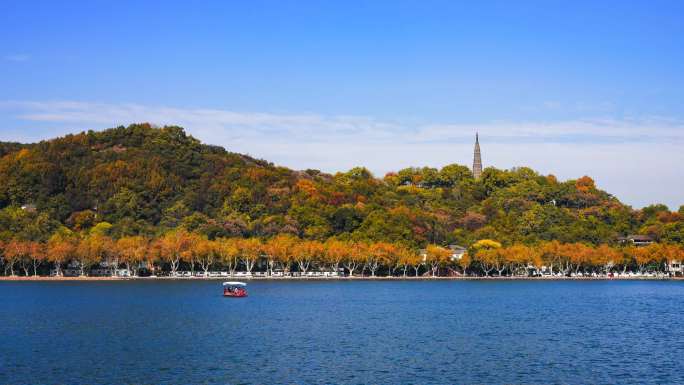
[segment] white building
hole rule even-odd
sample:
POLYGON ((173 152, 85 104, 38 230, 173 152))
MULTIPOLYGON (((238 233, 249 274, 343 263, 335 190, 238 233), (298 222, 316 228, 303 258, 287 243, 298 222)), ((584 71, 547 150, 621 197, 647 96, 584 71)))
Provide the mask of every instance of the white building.
POLYGON ((618 241, 623 244, 632 244, 635 246, 647 246, 653 242, 653 238, 647 235, 632 234, 625 237, 618 238, 618 241))
POLYGON ((467 250, 466 248, 458 245, 453 245, 453 244, 448 246, 452 253, 451 260, 453 261, 457 261, 462 259, 467 250))
MULTIPOLYGON (((453 261, 459 261, 463 256, 467 250, 467 249, 461 246, 452 244, 446 247, 451 251, 451 255, 450 260, 453 261)), ((425 262, 427 259, 427 249, 420 249, 418 254, 422 257, 422 261, 425 262)))

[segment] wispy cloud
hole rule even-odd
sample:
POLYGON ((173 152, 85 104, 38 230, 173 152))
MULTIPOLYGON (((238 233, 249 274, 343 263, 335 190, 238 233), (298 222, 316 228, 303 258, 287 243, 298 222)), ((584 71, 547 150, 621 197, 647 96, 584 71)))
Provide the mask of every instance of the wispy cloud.
POLYGON ((470 142, 475 131, 487 136, 490 142, 510 143, 515 142, 575 143, 675 142, 684 142, 684 122, 677 120, 658 117, 617 119, 613 118, 564 121, 536 122, 513 122, 499 121, 476 123, 406 123, 395 121, 386 121, 364 116, 305 114, 280 114, 257 112, 241 112, 217 109, 192 109, 134 104, 120 104, 65 101, 31 102, 23 101, 0 101, 0 108, 12 111, 18 119, 33 121, 70 123, 76 126, 95 125, 102 127, 145 121, 161 125, 170 124, 182 125, 195 132, 205 133, 220 132, 233 138, 259 137, 274 133, 285 139, 295 139, 310 142, 361 138, 365 141, 398 143, 461 142, 470 142))
MULTIPOLYGON (((480 132, 485 164, 505 168, 525 165, 566 179, 592 174, 602 187, 628 202, 638 206, 660 200, 675 208, 684 202, 684 173, 678 165, 684 164, 684 122, 666 117, 589 119, 585 120, 534 122, 514 122, 496 121, 473 124, 442 122, 411 122, 391 121, 361 116, 243 112, 219 109, 181 108, 135 104, 99 103, 68 101, 0 101, 0 115, 26 126, 61 127, 61 133, 87 129, 99 129, 138 122, 179 125, 202 141, 223 146, 232 151, 245 153, 296 169, 315 168, 330 172, 346 170, 357 165, 367 166, 378 175, 404 167, 427 165, 437 167, 450 163, 470 164, 474 132, 480 132)), ((15 130, 9 139, 27 141, 36 132, 15 130)), ((57 132, 53 129, 41 137, 54 136, 57 132)))
POLYGON ((25 62, 29 60, 30 56, 26 54, 9 54, 4 56, 5 61, 16 62, 25 62))

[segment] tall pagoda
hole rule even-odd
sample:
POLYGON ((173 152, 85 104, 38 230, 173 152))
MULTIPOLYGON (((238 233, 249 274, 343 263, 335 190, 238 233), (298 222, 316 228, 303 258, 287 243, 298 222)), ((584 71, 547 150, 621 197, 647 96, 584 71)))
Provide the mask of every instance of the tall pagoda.
POLYGON ((474 152, 473 169, 472 168, 473 175, 475 179, 479 179, 482 173, 482 165, 481 154, 480 150, 478 134, 476 132, 476 139, 474 148, 474 152))

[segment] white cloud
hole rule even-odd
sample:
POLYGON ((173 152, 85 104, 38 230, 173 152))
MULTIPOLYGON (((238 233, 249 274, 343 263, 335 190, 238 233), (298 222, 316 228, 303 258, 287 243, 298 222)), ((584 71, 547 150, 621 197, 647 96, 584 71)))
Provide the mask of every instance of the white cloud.
MULTIPOLYGON (((358 165, 365 165, 379 175, 404 167, 429 165, 437 167, 450 163, 469 164, 472 160, 472 142, 475 131, 480 132, 485 164, 503 168, 526 165, 545 173, 552 173, 562 178, 575 178, 586 174, 595 178, 600 186, 628 203, 639 206, 658 201, 674 207, 684 203, 684 175, 679 165, 683 164, 684 122, 658 117, 635 119, 603 119, 545 122, 486 122, 475 124, 434 123, 410 124, 357 116, 329 116, 314 114, 279 114, 256 112, 240 112, 216 109, 188 109, 159 106, 63 101, 33 102, 0 102, 0 108, 17 120, 63 127, 64 132, 85 129, 98 129, 137 122, 149 122, 160 125, 173 124, 185 127, 189 133, 205 142, 224 146, 232 151, 245 153, 296 169, 315 168, 330 172, 345 170, 358 165)), ((13 140, 29 140, 30 136, 15 132, 13 140)))

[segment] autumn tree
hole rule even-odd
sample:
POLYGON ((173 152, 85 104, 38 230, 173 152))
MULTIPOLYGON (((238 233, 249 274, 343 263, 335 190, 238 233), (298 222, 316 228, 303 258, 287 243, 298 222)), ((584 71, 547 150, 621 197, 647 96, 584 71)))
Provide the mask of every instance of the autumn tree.
POLYGON ((327 263, 330 267, 331 271, 338 272, 340 265, 342 261, 348 254, 350 247, 349 243, 330 238, 324 244, 324 258, 327 263))
POLYGON ((452 254, 450 250, 446 248, 436 245, 432 244, 427 246, 426 253, 426 262, 429 264, 432 276, 432 277, 436 277, 437 272, 440 266, 442 266, 448 263, 452 254))
POLYGON ((496 267, 501 255, 498 250, 502 247, 501 243, 488 239, 482 239, 473 244, 471 248, 475 257, 480 265, 486 276, 496 267))
POLYGON ((269 271, 269 275, 272 275, 272 272, 275 265, 277 263, 282 267, 283 271, 287 273, 290 269, 291 264, 295 247, 299 241, 297 238, 289 234, 281 234, 269 239, 263 244, 262 249, 267 259, 267 264, 269 271))
POLYGON ((521 270, 527 271, 528 266, 533 266, 537 269, 541 267, 542 262, 541 257, 541 251, 538 251, 536 247, 531 247, 521 244, 515 244, 502 250, 506 263, 511 274, 515 274, 521 270))
POLYGON ((156 277, 157 270, 161 268, 159 265, 165 260, 162 256, 164 252, 160 239, 156 239, 151 241, 148 245, 148 251, 145 255, 143 262, 144 266, 150 273, 150 277, 156 277))
POLYGON ((37 277, 37 269, 39 265, 46 261, 47 257, 46 250, 46 245, 40 242, 33 241, 29 242, 28 249, 28 255, 30 259, 33 270, 33 275, 37 277))
POLYGON ((221 262, 227 267, 231 276, 233 276, 239 262, 240 253, 240 249, 238 247, 238 240, 234 238, 218 238, 216 241, 216 252, 221 262))
POLYGON ((123 237, 116 241, 115 250, 120 259, 120 261, 124 263, 129 271, 131 271, 133 276, 138 276, 139 267, 145 260, 145 258, 149 251, 149 240, 141 236, 130 236, 128 237, 123 237))
POLYGON ((410 265, 414 271, 415 278, 419 276, 420 269, 425 263, 425 257, 423 254, 419 253, 414 253, 409 257, 410 265))
POLYGON ((204 273, 204 276, 207 277, 209 270, 211 266, 214 262, 217 254, 217 250, 218 246, 216 242, 205 238, 199 238, 193 246, 193 252, 197 257, 199 263, 204 273))
POLYGON ((27 257, 29 250, 28 243, 18 239, 14 238, 9 241, 5 247, 4 256, 5 254, 5 273, 6 275, 9 268, 11 276, 15 276, 14 265, 21 261, 22 259, 27 257))
POLYGON ((398 246, 396 251, 397 253, 396 267, 402 269, 402 275, 405 279, 407 276, 407 271, 409 267, 413 264, 413 259, 416 258, 416 253, 412 250, 406 247, 398 246))
POLYGON ((52 263, 55 269, 57 277, 62 275, 61 266, 75 256, 78 243, 77 239, 68 230, 63 232, 58 232, 51 236, 47 244, 47 260, 52 263))
POLYGON ((193 239, 187 231, 182 229, 178 230, 173 230, 166 233, 160 238, 157 241, 157 246, 160 258, 170 264, 171 271, 171 275, 176 275, 177 270, 181 260, 191 249, 193 239))
POLYGON ((252 269, 253 270, 254 266, 261 255, 262 251, 262 244, 260 240, 256 238, 250 238, 248 239, 240 239, 237 243, 237 247, 239 251, 240 258, 245 266, 247 272, 251 274, 252 269))
POLYGON ((198 261, 198 251, 205 251, 206 249, 204 241, 207 238, 195 232, 187 232, 187 238, 188 246, 185 250, 181 252, 181 259, 189 265, 192 276, 196 275, 195 274, 194 269, 195 265, 198 261))
POLYGON ((616 250, 608 245, 603 244, 592 250, 592 265, 600 266, 605 273, 606 274, 610 273, 613 267, 621 261, 623 257, 621 253, 616 250))
POLYGON ((349 245, 350 247, 345 259, 343 261, 343 265, 349 272, 349 277, 353 277, 354 271, 364 263, 366 252, 367 254, 367 246, 363 243, 350 243, 349 245))
POLYGON ((554 275, 554 266, 558 265, 560 270, 562 270, 562 266, 560 249, 561 245, 556 239, 551 241, 543 242, 538 245, 539 250, 541 259, 544 264, 549 267, 550 273, 552 275, 554 275))
POLYGON ((463 276, 467 276, 467 271, 468 267, 470 267, 473 261, 472 257, 470 252, 466 251, 459 260, 457 260, 458 265, 462 268, 462 272, 463 276))
POLYGON ((636 247, 634 250, 634 260, 638 268, 639 272, 644 273, 646 266, 655 262, 660 251, 660 245, 654 243, 647 246, 641 247, 636 247))
POLYGON ((319 260, 323 254, 324 248, 322 243, 318 241, 309 241, 305 240, 296 243, 293 248, 294 259, 297 263, 299 270, 305 275, 313 260, 314 261, 319 260))
POLYGON ((384 242, 378 242, 370 245, 366 256, 366 264, 371 272, 371 276, 375 278, 375 273, 381 264, 382 265, 391 266, 395 258, 397 252, 396 247, 392 244, 384 242))
POLYGON ((618 257, 616 261, 617 266, 622 267, 622 274, 626 274, 627 270, 632 266, 634 261, 633 256, 633 246, 626 247, 621 247, 617 249, 618 257))
POLYGON ((570 267, 574 267, 575 274, 578 274, 581 269, 586 271, 586 267, 590 265, 594 251, 593 247, 586 245, 582 243, 573 243, 571 244, 566 244, 563 246, 562 253, 567 255, 570 267))
POLYGON ((85 276, 88 269, 96 263, 104 261, 107 256, 114 251, 113 243, 110 237, 95 233, 96 234, 89 234, 81 238, 79 241, 75 251, 75 256, 79 264, 80 272, 81 276, 85 276))

